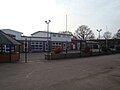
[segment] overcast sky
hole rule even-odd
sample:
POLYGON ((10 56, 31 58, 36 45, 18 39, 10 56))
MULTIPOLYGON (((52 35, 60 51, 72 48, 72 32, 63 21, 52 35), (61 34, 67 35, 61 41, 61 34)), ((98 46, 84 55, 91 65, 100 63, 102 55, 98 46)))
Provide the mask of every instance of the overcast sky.
POLYGON ((120 14, 120 0, 0 0, 0 29, 11 29, 25 33, 23 34, 25 35, 29 35, 37 31, 45 31, 47 27, 45 23, 45 21, 50 19, 51 20, 50 27, 50 31, 54 32, 65 31, 66 29, 66 15, 67 13, 68 25, 68 30, 72 32, 76 32, 74 31, 81 25, 88 25, 95 34, 98 35, 98 31, 97 33, 96 29, 102 29, 104 30, 100 33, 104 33, 106 30, 106 26, 107 24, 108 31, 112 32, 112 34, 116 33, 117 31, 120 27, 120 18, 119 20, 120 14))

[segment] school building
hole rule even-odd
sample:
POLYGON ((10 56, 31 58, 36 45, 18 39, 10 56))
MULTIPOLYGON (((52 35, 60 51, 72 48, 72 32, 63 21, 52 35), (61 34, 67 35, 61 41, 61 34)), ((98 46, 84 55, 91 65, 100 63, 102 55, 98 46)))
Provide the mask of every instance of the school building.
POLYGON ((31 52, 41 52, 52 51, 54 49, 59 47, 63 49, 61 50, 80 50, 80 48, 86 44, 89 44, 90 45, 92 49, 98 49, 98 48, 106 45, 110 48, 112 48, 120 46, 120 39, 108 39, 107 41, 104 39, 99 39, 101 40, 96 39, 90 40, 80 40, 73 36, 68 34, 57 33, 53 32, 42 31, 38 31, 33 33, 29 36, 23 36, 23 34, 24 33, 20 32, 14 30, 8 29, 4 29, 0 30, 2 31, 8 35, 15 39, 21 43, 21 47, 20 48, 21 52, 26 52, 24 51, 31 52))

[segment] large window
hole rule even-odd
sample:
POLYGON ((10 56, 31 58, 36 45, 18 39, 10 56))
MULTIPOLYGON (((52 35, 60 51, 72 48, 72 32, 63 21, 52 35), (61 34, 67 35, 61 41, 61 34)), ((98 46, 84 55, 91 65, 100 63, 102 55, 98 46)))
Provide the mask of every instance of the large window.
POLYGON ((53 37, 56 37, 56 34, 53 34, 53 37))
POLYGON ((92 46, 93 49, 98 49, 98 45, 97 44, 93 44, 93 48, 92 46))
POLYGON ((60 47, 61 47, 62 43, 60 42, 53 42, 52 45, 52 49, 54 49, 60 47))
POLYGON ((0 45, 0 53, 3 52, 5 52, 5 47, 2 45, 0 45))
POLYGON ((58 33, 58 37, 61 37, 60 33, 59 35, 58 33))
POLYGON ((66 36, 67 35, 63 35, 64 39, 66 36))
POLYGON ((15 52, 15 46, 13 45, 9 46, 11 45, 0 45, 0 54, 1 52, 8 53, 10 52, 10 46, 11 48, 11 53, 14 52, 15 52))
POLYGON ((31 50, 34 51, 43 51, 43 42, 31 42, 31 50))

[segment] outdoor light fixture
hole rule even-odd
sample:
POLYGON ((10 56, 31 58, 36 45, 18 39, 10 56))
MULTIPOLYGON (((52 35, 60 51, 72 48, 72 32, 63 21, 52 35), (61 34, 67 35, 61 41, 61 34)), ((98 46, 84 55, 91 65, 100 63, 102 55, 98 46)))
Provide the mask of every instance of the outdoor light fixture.
POLYGON ((50 50, 49 45, 49 38, 48 40, 49 36, 49 23, 52 21, 50 20, 44 22, 47 24, 47 48, 48 54, 50 50))
POLYGON ((103 29, 98 30, 97 28, 97 30, 99 33, 99 40, 100 38, 100 33, 102 30, 103 29))
POLYGON ((99 34, 99 56, 100 54, 100 32, 103 30, 101 29, 98 30, 97 28, 97 30, 99 34))
POLYGON ((44 22, 47 24, 48 24, 52 21, 50 20, 44 22))

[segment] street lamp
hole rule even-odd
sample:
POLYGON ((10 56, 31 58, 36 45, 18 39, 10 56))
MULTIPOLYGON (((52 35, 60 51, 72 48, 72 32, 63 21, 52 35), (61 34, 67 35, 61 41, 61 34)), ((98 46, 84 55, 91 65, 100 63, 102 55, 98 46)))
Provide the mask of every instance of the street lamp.
POLYGON ((99 34, 99 40, 100 38, 100 33, 102 30, 103 29, 98 30, 97 28, 97 30, 99 34))
POLYGON ((97 28, 97 30, 99 34, 99 56, 100 54, 100 33, 102 30, 103 29, 98 30, 97 28))
POLYGON ((44 22, 47 24, 47 48, 48 54, 50 50, 49 45, 49 38, 48 40, 49 36, 49 23, 52 21, 50 20, 44 22))
POLYGON ((25 47, 24 45, 25 49, 25 63, 27 63, 27 35, 25 38, 25 47))

